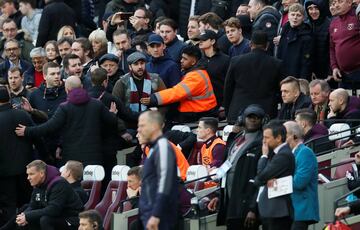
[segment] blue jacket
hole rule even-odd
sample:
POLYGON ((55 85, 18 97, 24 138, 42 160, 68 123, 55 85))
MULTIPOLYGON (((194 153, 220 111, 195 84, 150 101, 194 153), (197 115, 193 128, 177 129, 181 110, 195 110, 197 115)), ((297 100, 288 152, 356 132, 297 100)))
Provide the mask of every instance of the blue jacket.
POLYGON ((159 229, 171 229, 174 225, 177 219, 178 187, 176 160, 174 151, 166 138, 161 137, 151 144, 151 148, 148 157, 145 161, 143 169, 142 178, 141 194, 139 204, 140 218, 144 226, 145 226, 150 217, 153 216, 160 218, 160 224, 159 229))
POLYGON ((165 54, 164 56, 157 58, 155 58, 151 57, 149 62, 146 65, 146 70, 150 73, 157 73, 163 81, 167 88, 170 88, 174 86, 181 81, 182 74, 181 73, 179 65, 174 61, 171 59, 169 55, 165 54))
POLYGON ((293 204, 294 210, 294 221, 312 221, 316 222, 319 221, 319 214, 318 191, 318 166, 316 158, 313 151, 309 148, 304 145, 305 144, 300 144, 295 151, 295 165, 296 167, 293 182, 293 193, 291 196, 293 204))
POLYGON ((180 63, 181 58, 181 54, 184 47, 186 46, 184 42, 180 41, 176 36, 173 41, 172 41, 166 45, 167 47, 165 50, 167 53, 175 62, 180 63))

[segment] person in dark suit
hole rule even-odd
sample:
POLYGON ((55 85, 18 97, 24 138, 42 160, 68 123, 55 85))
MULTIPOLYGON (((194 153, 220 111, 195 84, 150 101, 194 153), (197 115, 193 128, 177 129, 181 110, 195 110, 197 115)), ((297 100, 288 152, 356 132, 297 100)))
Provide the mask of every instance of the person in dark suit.
POLYGON ((284 123, 287 131, 287 142, 295 156, 295 165, 296 167, 293 180, 293 192, 291 196, 294 208, 294 221, 292 226, 292 230, 307 230, 309 225, 319 221, 319 212, 318 189, 318 165, 316 157, 313 151, 302 143, 304 134, 300 126, 294 121, 289 121, 284 123))
POLYGON ((263 220, 263 225, 266 230, 290 230, 291 228, 293 216, 293 208, 290 194, 289 194, 268 199, 268 188, 273 186, 274 179, 285 177, 290 175, 294 175, 295 167, 295 160, 290 148, 285 142, 286 138, 286 130, 280 121, 270 121, 263 129, 263 138, 262 155, 258 163, 258 174, 255 178, 254 185, 258 187, 263 186, 263 187, 259 189, 258 202, 258 207, 260 215, 263 220))
POLYGON ((226 225, 228 230, 233 229, 253 230, 258 229, 259 221, 256 205, 256 199, 257 195, 255 186, 249 186, 256 175, 257 171, 257 165, 258 161, 261 156, 262 138, 262 125, 267 121, 265 112, 260 106, 252 104, 246 108, 244 112, 239 115, 237 125, 245 127, 244 131, 237 134, 232 140, 228 139, 226 144, 229 146, 225 152, 227 161, 231 163, 231 167, 226 174, 226 182, 225 187, 220 190, 220 198, 213 198, 208 205, 209 211, 214 211, 220 200, 219 212, 217 218, 217 225, 226 225))
POLYGON ((234 57, 231 61, 225 80, 224 91, 224 101, 223 105, 227 114, 227 118, 230 123, 235 122, 240 111, 244 110, 249 104, 259 104, 272 119, 277 116, 277 104, 280 100, 279 91, 279 83, 285 76, 283 73, 282 62, 268 55, 266 52, 268 45, 267 36, 265 32, 261 31, 254 31, 251 40, 251 52, 238 57, 234 57))

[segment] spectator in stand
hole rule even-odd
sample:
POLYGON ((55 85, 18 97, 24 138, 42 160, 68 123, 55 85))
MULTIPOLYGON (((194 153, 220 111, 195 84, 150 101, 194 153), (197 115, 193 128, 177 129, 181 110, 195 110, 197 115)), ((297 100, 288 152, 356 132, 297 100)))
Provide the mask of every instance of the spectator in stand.
POLYGON ((63 60, 66 55, 71 53, 72 52, 71 47, 73 42, 74 41, 67 37, 63 37, 57 41, 57 45, 59 52, 59 54, 62 60, 63 60))
POLYGON ((244 110, 249 104, 259 104, 271 118, 275 118, 277 115, 277 105, 280 101, 279 95, 279 83, 284 77, 282 63, 281 61, 270 56, 266 51, 269 43, 267 39, 267 34, 262 31, 254 31, 250 42, 251 48, 251 52, 242 56, 234 57, 231 61, 225 80, 224 95, 224 106, 228 122, 233 123, 235 122, 240 111, 244 110))
POLYGON ((10 67, 16 66, 20 68, 22 72, 23 73, 29 69, 31 65, 30 63, 20 57, 20 45, 18 41, 14 39, 10 39, 6 41, 4 46, 5 54, 6 57, 4 62, 0 64, 0 80, 2 84, 5 84, 7 79, 7 71, 8 71, 10 67))
POLYGON ((162 130, 164 123, 163 118, 158 111, 148 111, 140 115, 138 125, 138 134, 145 143, 151 144, 151 153, 145 162, 142 174, 142 180, 141 189, 148 192, 141 193, 139 204, 140 218, 145 229, 171 229, 175 226, 177 218, 178 183, 177 176, 176 157, 173 149, 167 139, 163 137, 162 130))
POLYGON ((59 30, 57 34, 57 40, 58 42, 61 38, 66 37, 70 38, 70 39, 74 40, 76 39, 76 35, 73 27, 68 25, 63 25, 65 26, 62 26, 59 30))
POLYGON ((94 210, 89 210, 79 213, 79 217, 80 221, 79 222, 79 226, 78 230, 103 230, 103 227, 102 218, 98 211, 94 210))
POLYGON ((25 88, 23 84, 24 84, 24 78, 21 74, 21 70, 18 67, 14 66, 9 69, 8 74, 8 79, 7 81, 9 85, 10 96, 11 98, 11 104, 14 106, 12 107, 21 108, 22 97, 26 98, 28 99, 30 95, 30 91, 25 88))
POLYGON ((83 73, 86 74, 87 74, 90 69, 91 66, 95 64, 95 60, 93 59, 94 53, 91 43, 88 38, 76 38, 72 44, 72 54, 74 54, 78 56, 80 58, 82 66, 83 66, 83 73))
POLYGON ((60 105, 52 118, 43 124, 33 127, 29 127, 19 124, 16 130, 17 136, 36 137, 41 137, 61 132, 62 136, 62 143, 61 160, 63 164, 69 160, 76 160, 81 162, 85 165, 98 164, 103 164, 102 139, 102 132, 109 132, 117 127, 117 119, 115 115, 117 111, 115 103, 113 102, 109 111, 100 101, 90 98, 86 91, 82 87, 80 79, 76 76, 70 76, 65 83, 65 89, 68 95, 67 102, 60 105))
POLYGON ((98 63, 99 65, 100 66, 107 71, 108 83, 107 90, 111 93, 116 83, 120 78, 122 76, 125 74, 123 70, 120 68, 119 67, 119 59, 116 55, 108 53, 109 54, 105 54, 100 58, 98 63))
POLYGON ((37 40, 39 24, 41 16, 41 12, 35 9, 36 5, 34 0, 20 0, 18 1, 19 5, 19 9, 24 16, 22 17, 21 24, 21 28, 25 33, 30 35, 32 42, 33 45, 36 45, 36 40, 37 40))
POLYGON ((26 171, 30 184, 33 188, 33 192, 31 198, 29 206, 25 211, 16 216, 16 222, 19 227, 23 227, 27 226, 31 229, 39 229, 43 230, 52 229, 58 229, 71 230, 78 226, 79 221, 78 214, 83 208, 83 205, 79 197, 66 180, 60 177, 60 174, 57 168, 51 166, 40 160, 34 160, 26 166, 26 171))
POLYGON ((236 17, 240 16, 241 15, 249 15, 248 11, 249 7, 247 4, 240 4, 237 9, 236 13, 236 17))
POLYGON ((325 0, 310 0, 305 2, 305 9, 312 27, 312 34, 314 42, 313 51, 312 66, 312 70, 315 75, 317 79, 326 79, 330 73, 329 35, 329 28, 331 20, 327 17, 327 11, 328 13, 326 2, 325 0))
POLYGON ((248 11, 250 16, 250 18, 253 22, 252 27, 252 31, 261 30, 266 32, 269 44, 269 46, 267 50, 268 54, 273 55, 274 49, 273 39, 277 34, 277 29, 279 22, 281 16, 280 15, 278 11, 274 8, 268 5, 266 0, 250 0, 248 5, 249 7, 248 11))
POLYGON ((254 185, 258 187, 263 186, 265 189, 259 190, 258 201, 258 208, 261 218, 263 218, 263 227, 267 229, 290 229, 293 221, 293 206, 291 200, 290 194, 281 196, 271 199, 268 198, 268 188, 274 186, 274 179, 290 176, 294 176, 295 166, 295 158, 290 148, 286 143, 286 129, 280 121, 270 121, 263 129, 263 140, 262 155, 258 163, 258 173, 254 180, 254 185))
POLYGON ((36 44, 36 47, 43 47, 48 40, 57 40, 57 34, 61 27, 65 25, 69 25, 75 28, 76 20, 76 16, 74 11, 67 5, 61 0, 45 0, 46 5, 43 10, 39 25, 38 36, 36 44))
POLYGON ((60 77, 63 79, 67 79, 67 77, 72 76, 76 76, 80 79, 84 89, 88 89, 91 88, 91 82, 90 77, 89 75, 84 73, 84 68, 81 62, 81 61, 80 57, 75 54, 71 53, 71 54, 65 56, 63 60, 63 70, 64 68, 63 76, 60 77))
POLYGON ((204 14, 199 17, 199 29, 202 34, 205 30, 210 30, 214 31, 217 35, 217 45, 218 49, 222 51, 223 53, 228 54, 231 43, 226 36, 226 35, 222 27, 223 20, 216 14, 212 12, 209 12, 204 14))
POLYGON ((182 50, 181 69, 185 74, 181 82, 171 88, 155 93, 151 94, 149 98, 142 98, 141 102, 146 105, 151 106, 155 106, 166 105, 178 102, 179 105, 176 111, 170 111, 173 113, 167 113, 172 122, 175 120, 182 122, 191 122, 196 121, 200 118, 205 116, 216 117, 217 115, 217 104, 210 79, 206 70, 199 62, 202 56, 201 51, 197 46, 188 45, 182 50))
POLYGON ((230 57, 220 51, 217 47, 217 35, 214 31, 210 30, 205 30, 199 37, 200 42, 198 46, 202 50, 203 54, 201 61, 202 63, 206 63, 206 69, 209 75, 213 87, 219 110, 223 110, 222 103, 223 105, 223 100, 224 84, 226 75, 229 65, 230 61, 230 57))
POLYGON ((171 19, 164 19, 159 23, 160 27, 160 35, 163 39, 166 46, 165 53, 166 51, 175 62, 180 63, 182 49, 184 48, 185 44, 177 38, 177 29, 178 29, 177 25, 175 21, 171 19))
POLYGON ((106 54, 107 54, 107 46, 108 40, 107 42, 106 34, 103 30, 99 29, 96 29, 90 33, 89 38, 88 38, 91 44, 93 52, 94 52, 94 57, 93 62, 98 62, 101 57, 106 54))
POLYGON ((207 167, 209 172, 215 168, 217 168, 221 166, 224 157, 225 143, 222 139, 216 136, 216 134, 218 127, 218 119, 211 117, 204 117, 200 118, 197 130, 197 139, 202 140, 204 144, 201 149, 200 154, 200 159, 202 159, 198 163, 203 165, 207 167))
POLYGON ((107 13, 111 13, 113 14, 117 12, 135 12, 136 9, 140 7, 144 6, 144 2, 139 0, 121 0, 123 1, 115 0, 110 0, 106 5, 105 14, 107 13))
POLYGON ((127 63, 127 59, 129 55, 133 53, 136 50, 131 47, 131 39, 127 31, 118 29, 113 33, 112 38, 112 39, 114 46, 115 44, 116 50, 115 54, 119 57, 120 61, 119 66, 125 73, 129 73, 129 64, 127 63))
POLYGON ((147 49, 150 55, 150 59, 146 66, 147 71, 151 73, 157 73, 163 81, 167 88, 173 87, 175 85, 180 82, 182 75, 180 70, 180 66, 172 59, 170 57, 165 51, 166 48, 163 40, 161 36, 156 34, 149 35, 147 42, 147 49))
POLYGON ((352 6, 352 0, 345 0, 343 1, 335 0, 330 2, 334 3, 336 17, 331 22, 329 31, 330 33, 330 63, 331 65, 333 78, 338 81, 342 81, 341 87, 348 89, 358 89, 360 85, 360 59, 357 57, 360 52, 360 22, 355 14, 355 10, 352 6))
POLYGON ((197 39, 197 38, 200 34, 199 25, 199 16, 197 15, 193 15, 195 16, 190 16, 188 22, 187 28, 187 32, 188 40, 186 41, 186 45, 187 44, 197 45, 199 42, 197 39))
POLYGON ((329 110, 328 101, 329 95, 331 91, 329 84, 324 80, 316 79, 312 81, 311 81, 309 85, 310 91, 310 96, 312 103, 312 108, 316 113, 316 122, 321 122, 322 124, 325 119, 326 119, 330 109, 329 110))
POLYGON ((211 211, 215 210, 216 206, 220 206, 217 218, 217 223, 221 225, 226 225, 228 229, 240 229, 253 230, 258 229, 260 217, 257 210, 256 203, 257 192, 255 187, 249 185, 250 180, 254 179, 257 173, 257 165, 258 161, 261 156, 262 138, 262 127, 266 122, 267 118, 264 110, 258 105, 253 104, 248 106, 238 118, 237 124, 246 128, 239 133, 232 133, 234 136, 233 140, 228 138, 227 143, 228 148, 226 149, 225 156, 226 161, 231 162, 231 167, 222 178, 225 180, 225 187, 220 190, 221 194, 220 198, 215 198, 209 203, 208 207, 211 211))
POLYGON ((68 180, 67 181, 76 193, 77 193, 81 200, 83 205, 85 205, 88 200, 88 195, 82 187, 81 182, 83 174, 83 164, 80 162, 71 160, 65 163, 62 173, 61 171, 61 175, 64 179, 68 180))
POLYGON ((312 110, 308 108, 304 108, 296 111, 295 117, 295 121, 297 122, 303 133, 303 141, 306 142, 310 141, 310 140, 318 138, 323 136, 328 135, 328 131, 326 127, 322 124, 316 123, 316 113, 312 110))
POLYGON ((149 36, 153 33, 150 27, 150 23, 152 18, 151 12, 144 7, 139 7, 141 8, 136 9, 133 16, 130 17, 129 20, 134 30, 131 34, 132 39, 133 38, 137 36, 142 36, 143 40, 147 40, 149 36))
POLYGON ((32 65, 29 69, 24 72, 24 76, 25 82, 27 88, 31 88, 35 87, 37 88, 42 84, 44 80, 43 75, 43 67, 46 62, 46 54, 44 49, 40 47, 36 47, 38 48, 31 49, 30 56, 32 60, 32 65))
POLYGON ((21 22, 23 17, 21 13, 16 7, 17 1, 13 0, 2 0, 0 1, 0 5, 2 16, 3 17, 8 18, 14 20, 18 28, 21 28, 21 22))
MULTIPOLYGON (((354 120, 352 119, 358 120, 360 115, 360 111, 358 107, 353 103, 352 104, 351 98, 346 90, 342 88, 338 88, 330 93, 329 98, 329 102, 330 112, 328 115, 328 119, 330 120, 334 120, 341 119, 346 121, 341 121, 347 123, 352 127, 353 127, 359 124, 359 122, 353 121, 352 121, 347 122, 346 119, 354 120)), ((334 122, 329 121, 328 123, 327 121, 327 126, 334 122)))
POLYGON ((319 211, 318 188, 318 165, 316 157, 313 151, 308 147, 303 144, 303 133, 299 125, 293 121, 284 122, 286 129, 287 135, 286 141, 291 149, 295 157, 295 170, 293 180, 293 192, 291 195, 292 202, 294 209, 294 221, 291 229, 303 230, 307 230, 309 225, 319 222, 319 211))
POLYGON ((47 61, 49 62, 51 61, 56 63, 59 64, 61 63, 61 59, 58 48, 57 43, 55 40, 51 40, 45 43, 44 47, 46 54, 47 61))
POLYGON ((311 99, 300 91, 300 85, 298 79, 290 76, 280 82, 281 91, 281 95, 283 103, 279 112, 278 119, 283 120, 294 120, 295 118, 295 113, 298 109, 310 107, 311 103, 311 99))
POLYGON ((10 103, 10 98, 8 90, 5 86, 0 86, 0 132, 2 137, 0 141, 1 146, 0 151, 0 155, 1 159, 0 164, 0 181, 3 185, 0 191, 0 228, 14 215, 16 214, 16 208, 20 208, 23 204, 27 203, 31 194, 31 189, 26 180, 25 166, 33 159, 33 154, 32 143, 28 140, 15 137, 13 132, 15 123, 22 123, 29 126, 34 125, 29 115, 24 111, 17 109, 13 109, 10 103))
POLYGON ((19 48, 20 48, 19 54, 21 57, 21 59, 25 59, 27 61, 31 61, 31 59, 29 55, 30 52, 34 47, 31 42, 25 40, 24 33, 20 31, 18 32, 18 28, 15 23, 12 19, 9 18, 4 20, 2 25, 3 39, 1 39, 0 44, 1 50, 0 50, 2 58, 4 58, 8 55, 5 49, 5 43, 10 40, 15 39, 16 39, 19 44, 19 48))
POLYGON ((229 18, 231 19, 226 20, 223 24, 223 25, 225 29, 226 35, 228 39, 232 44, 228 52, 230 57, 238 56, 250 52, 250 41, 247 39, 243 37, 242 32, 241 24, 239 19, 234 17, 229 18))
MULTIPOLYGON (((166 88, 166 87, 161 79, 157 74, 149 73, 146 69, 145 64, 146 60, 146 56, 142 53, 138 52, 133 52, 127 59, 129 66, 130 72, 126 74, 117 81, 113 89, 112 94, 117 98, 124 104, 126 108, 132 111, 133 113, 138 115, 149 108, 145 105, 140 102, 143 98, 147 98, 153 93, 157 92, 166 88)), ((128 125, 133 128, 135 127, 133 123, 128 125)))
POLYGON ((282 60, 283 60, 287 75, 293 76, 297 78, 301 78, 306 79, 310 81, 312 75, 313 43, 310 26, 304 22, 305 13, 303 5, 296 3, 289 6, 289 22, 284 26, 282 30, 277 52, 277 57, 282 60))

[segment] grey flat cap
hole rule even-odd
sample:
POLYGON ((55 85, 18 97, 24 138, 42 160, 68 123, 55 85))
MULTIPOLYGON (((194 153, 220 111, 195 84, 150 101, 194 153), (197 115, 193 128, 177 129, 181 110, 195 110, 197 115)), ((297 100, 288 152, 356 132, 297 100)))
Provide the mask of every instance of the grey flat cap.
POLYGON ((129 65, 130 65, 137 62, 137 61, 142 60, 146 61, 147 60, 146 56, 142 53, 138 51, 135 52, 128 56, 127 61, 129 65))

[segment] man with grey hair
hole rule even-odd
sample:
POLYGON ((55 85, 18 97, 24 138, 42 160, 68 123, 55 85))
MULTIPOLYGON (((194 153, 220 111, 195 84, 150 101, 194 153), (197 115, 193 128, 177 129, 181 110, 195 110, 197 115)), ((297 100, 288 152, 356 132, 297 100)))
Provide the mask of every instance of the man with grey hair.
POLYGON ((320 79, 315 79, 310 82, 309 86, 310 92, 310 96, 312 103, 312 109, 316 112, 317 122, 322 122, 326 119, 329 112, 328 101, 329 95, 331 91, 331 89, 327 81, 320 79))
POLYGON ((81 80, 76 76, 71 76, 66 79, 65 88, 67 95, 67 103, 60 104, 51 119, 41 125, 33 127, 27 127, 19 124, 15 131, 18 136, 37 137, 41 137, 61 132, 62 138, 61 163, 64 164, 69 160, 76 160, 82 162, 84 166, 91 164, 103 164, 102 143, 103 139, 102 132, 108 132, 117 127, 117 119, 115 115, 117 111, 115 103, 112 103, 109 110, 98 100, 90 98, 86 90, 82 88, 81 80))
POLYGON ((26 71, 31 65, 30 63, 23 59, 21 59, 20 44, 16 39, 10 39, 5 41, 4 47, 5 55, 5 60, 4 62, 0 64, 0 83, 5 84, 7 83, 7 73, 10 68, 11 67, 16 66, 20 68, 22 73, 26 71))
POLYGON ((293 192, 291 196, 294 209, 294 221, 291 229, 303 230, 308 229, 308 225, 315 223, 319 221, 319 209, 317 185, 318 169, 317 160, 313 151, 302 143, 303 137, 303 132, 300 126, 295 121, 289 121, 284 123, 286 129, 287 135, 286 141, 295 156, 295 171, 293 179, 293 192))
POLYGON ((31 60, 33 65, 26 71, 24 73, 24 79, 26 84, 26 88, 39 87, 43 81, 44 80, 43 75, 43 66, 46 62, 46 53, 43 47, 37 47, 33 49, 32 49, 30 53, 31 60))

